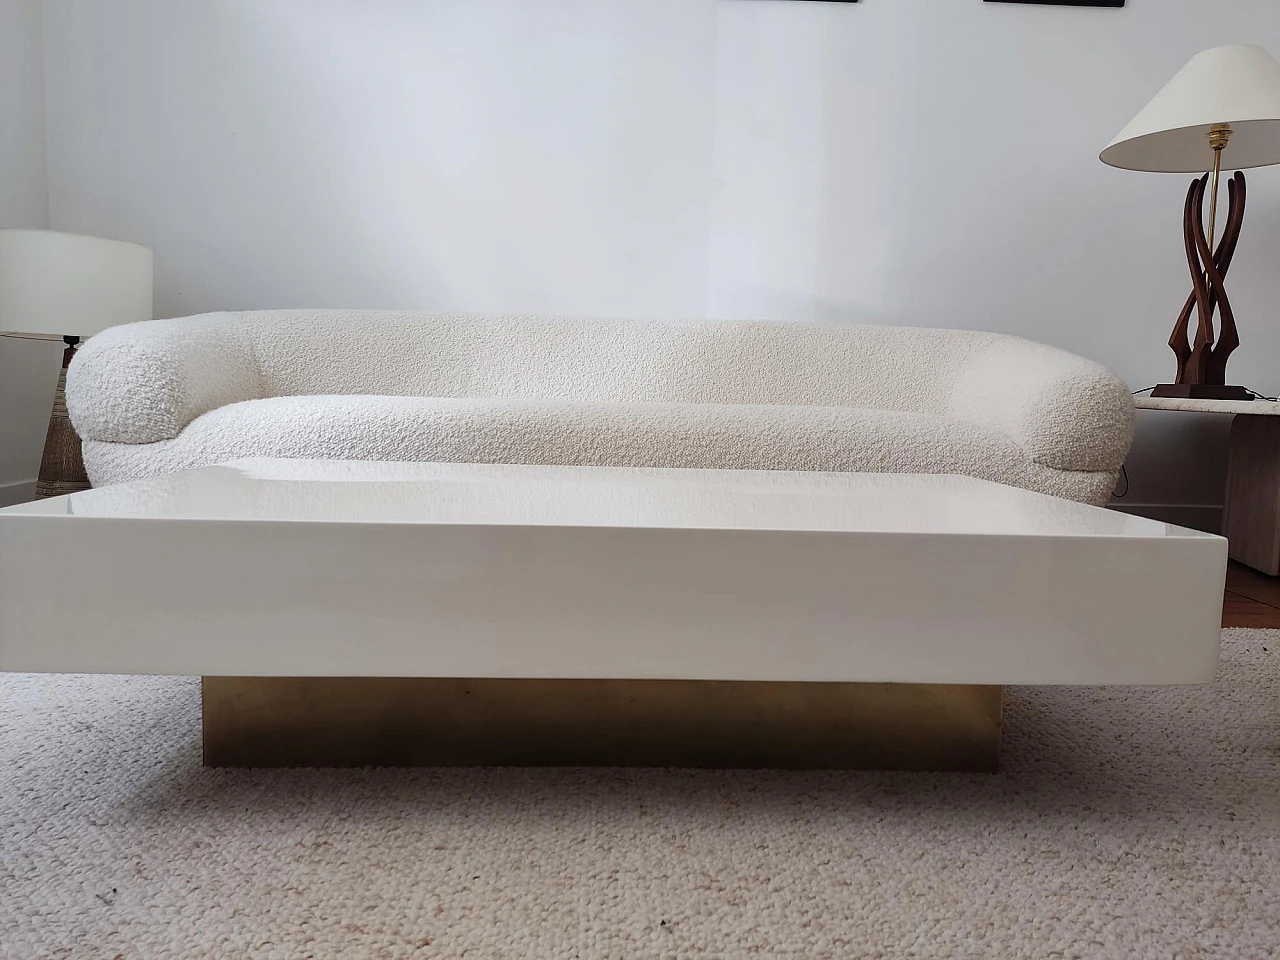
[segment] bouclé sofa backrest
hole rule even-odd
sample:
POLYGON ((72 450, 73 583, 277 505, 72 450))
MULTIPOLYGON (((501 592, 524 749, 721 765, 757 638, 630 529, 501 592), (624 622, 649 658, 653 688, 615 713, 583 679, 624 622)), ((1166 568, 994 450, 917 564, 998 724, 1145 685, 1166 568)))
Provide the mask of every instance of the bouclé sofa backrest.
POLYGON ((876 407, 907 410, 940 410, 970 352, 992 334, 903 328, 775 322, 615 320, 342 312, 290 311, 186 318, 187 323, 207 322, 227 327, 226 334, 250 342, 261 379, 259 395, 366 394, 582 400, 586 401, 799 404, 876 407))

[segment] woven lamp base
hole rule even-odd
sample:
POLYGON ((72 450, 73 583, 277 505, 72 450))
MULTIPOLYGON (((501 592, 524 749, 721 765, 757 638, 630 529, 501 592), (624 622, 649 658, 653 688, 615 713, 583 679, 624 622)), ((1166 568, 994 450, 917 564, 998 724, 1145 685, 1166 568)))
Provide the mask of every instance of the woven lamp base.
POLYGON ((65 390, 67 368, 74 355, 79 338, 66 337, 67 344, 57 385, 34 497, 41 499, 85 490, 91 487, 83 462, 81 442, 70 421, 66 407, 65 390))

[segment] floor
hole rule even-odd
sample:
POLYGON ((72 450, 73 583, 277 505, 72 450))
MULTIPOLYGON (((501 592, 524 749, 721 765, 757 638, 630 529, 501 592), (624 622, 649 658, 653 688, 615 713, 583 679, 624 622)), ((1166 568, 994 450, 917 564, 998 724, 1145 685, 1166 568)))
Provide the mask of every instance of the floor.
POLYGON ((1280 577, 1271 577, 1231 560, 1228 570, 1222 622, 1222 627, 1261 628, 1280 628, 1280 577))
POLYGON ((921 960, 998 957, 1277 960, 1280 937, 1280 630, 1227 629, 1217 682, 1186 687, 1008 687, 999 774, 578 768, 483 768, 238 770, 202 768, 199 680, 185 677, 0 674, 0 956, 6 960, 206 960, 210 958, 400 960, 680 958, 702 960, 910 957, 921 960))

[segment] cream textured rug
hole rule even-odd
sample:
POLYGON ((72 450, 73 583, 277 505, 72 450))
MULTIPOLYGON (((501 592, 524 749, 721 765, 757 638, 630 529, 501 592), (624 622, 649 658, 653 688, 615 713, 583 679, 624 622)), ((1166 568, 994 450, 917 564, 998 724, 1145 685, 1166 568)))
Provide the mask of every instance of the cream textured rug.
POLYGON ((1224 664, 1217 686, 1160 690, 1011 689, 1004 773, 992 775, 581 770, 207 771, 200 767, 196 680, 168 678, 0 676, 0 958, 333 958, 984 957, 1271 958, 1280 950, 1280 631, 1234 630, 1224 633, 1224 664))

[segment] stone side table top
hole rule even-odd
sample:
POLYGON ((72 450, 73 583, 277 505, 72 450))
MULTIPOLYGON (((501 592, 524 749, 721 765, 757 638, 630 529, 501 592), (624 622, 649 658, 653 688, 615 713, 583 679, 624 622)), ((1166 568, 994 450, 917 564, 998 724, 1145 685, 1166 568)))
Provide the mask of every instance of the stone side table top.
POLYGON ((1135 396, 1135 406, 1139 409, 1166 410, 1189 412, 1280 416, 1280 402, 1264 400, 1240 401, 1170 398, 1155 398, 1145 395, 1135 396))

